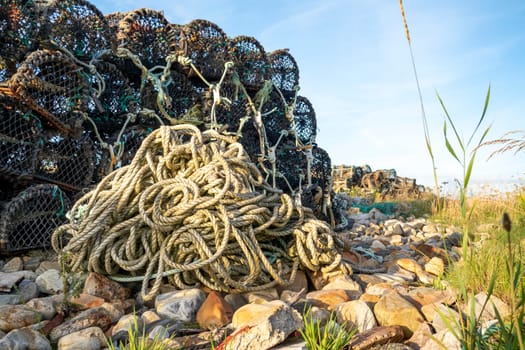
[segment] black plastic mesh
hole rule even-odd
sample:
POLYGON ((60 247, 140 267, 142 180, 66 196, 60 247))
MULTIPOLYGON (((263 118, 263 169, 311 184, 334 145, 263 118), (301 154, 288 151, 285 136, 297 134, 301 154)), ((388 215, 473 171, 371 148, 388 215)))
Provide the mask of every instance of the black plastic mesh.
MULTIPOLYGON (((226 35, 219 26, 211 22, 204 20, 194 20, 182 27, 184 35, 183 42, 184 54, 191 59, 193 63, 196 67, 206 79, 215 80, 220 78, 225 68, 224 66, 226 62, 231 60, 228 49, 228 39, 226 35)), ((194 72, 190 70, 190 76, 194 76, 194 72)))
POLYGON ((49 3, 45 16, 46 26, 43 34, 45 39, 49 38, 57 45, 61 48, 66 49, 77 58, 85 60, 89 60, 105 49, 111 48, 111 41, 107 36, 109 32, 109 27, 104 16, 97 8, 87 1, 81 0, 55 0, 49 3))
POLYGON ((315 143, 317 130, 316 117, 315 112, 309 100, 302 96, 298 96, 296 102, 295 107, 293 112, 295 125, 295 132, 299 141, 303 145, 310 145, 315 143))
POLYGON ((263 85, 265 81, 269 79, 270 75, 270 64, 266 54, 264 48, 255 38, 247 36, 238 36, 231 40, 230 41, 230 54, 235 65, 235 69, 239 76, 240 81, 247 89, 256 90, 260 89, 263 85))
POLYGON ((95 156, 92 143, 88 137, 76 138, 69 137, 57 132, 49 131, 45 133, 43 145, 38 155, 36 173, 34 178, 59 185, 65 189, 73 191, 78 191, 90 184, 93 176, 95 160, 95 156))
POLYGON ((50 245, 50 238, 53 231, 57 226, 65 222, 65 215, 71 206, 70 201, 66 194, 60 190, 58 186, 47 184, 31 186, 17 195, 4 205, 4 209, 0 216, 0 251, 7 252, 46 247, 50 245))
POLYGON ((271 79, 274 85, 281 91, 288 102, 292 102, 296 92, 296 90, 299 86, 299 68, 293 56, 286 49, 282 49, 271 52, 268 56, 268 59, 270 63, 271 71, 271 79))
POLYGON ((139 57, 142 64, 149 68, 158 65, 165 65, 165 59, 169 53, 169 40, 171 27, 162 12, 144 8, 129 12, 119 21, 118 28, 117 39, 120 46, 128 49, 139 57))
POLYGON ((0 75, 0 80, 4 80, 16 72, 16 63, 22 60, 26 53, 33 49, 36 44, 40 27, 36 10, 32 0, 0 0, 0 52, 6 66, 3 79, 0 75))
POLYGON ((0 174, 16 177, 17 181, 21 178, 30 178, 34 173, 36 165, 36 155, 41 145, 39 141, 40 140, 42 128, 39 119, 26 107, 8 98, 0 98, 0 174))
POLYGON ((41 115, 49 123, 63 132, 72 132, 80 126, 81 120, 72 111, 85 109, 88 91, 85 81, 81 74, 78 66, 66 55, 55 51, 39 50, 30 54, 18 69, 16 74, 9 80, 10 87, 21 100, 41 115))

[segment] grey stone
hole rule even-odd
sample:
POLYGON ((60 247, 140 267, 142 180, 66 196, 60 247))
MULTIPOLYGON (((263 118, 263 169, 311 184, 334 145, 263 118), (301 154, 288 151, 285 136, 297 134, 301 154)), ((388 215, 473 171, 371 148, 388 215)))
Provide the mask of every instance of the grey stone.
POLYGON ((64 298, 63 295, 54 295, 50 296, 41 298, 37 298, 29 300, 25 305, 28 308, 33 310, 37 312, 41 315, 44 320, 50 320, 56 315, 57 311, 58 305, 63 302, 64 298))
POLYGON ((124 300, 130 297, 130 292, 129 288, 125 288, 120 284, 116 282, 111 280, 105 276, 92 272, 87 277, 85 281, 83 292, 84 293, 103 298, 103 299, 107 301, 118 300, 124 300))
POLYGON ((458 339, 454 335, 451 331, 447 330, 443 330, 433 335, 431 339, 430 337, 428 340, 421 348, 421 350, 440 350, 444 349, 451 350, 461 350, 461 345, 458 339))
POLYGON ((0 307, 0 330, 7 332, 16 329, 28 326, 39 322, 42 318, 41 314, 30 309, 25 306, 21 305, 4 305, 0 307))
POLYGON ((365 331, 377 326, 377 323, 372 310, 370 308, 364 301, 358 300, 354 300, 347 302, 343 303, 337 306, 335 311, 338 323, 342 325, 345 325, 348 330, 355 328, 357 328, 359 332, 365 331))
POLYGON ((116 321, 111 313, 103 306, 98 307, 86 310, 69 320, 57 326, 50 332, 49 337, 52 342, 56 342, 61 338, 69 334, 80 331, 87 328, 94 327, 99 327, 106 330, 112 323, 116 321))
POLYGON ((57 261, 52 261, 46 260, 41 262, 35 272, 39 275, 43 273, 48 270, 52 270, 51 269, 60 271, 61 270, 61 266, 60 265, 57 261))
POLYGON ((155 307, 156 311, 161 317, 179 320, 183 322, 195 322, 196 314, 198 310, 206 298, 206 294, 199 289, 187 289, 189 290, 184 290, 158 295, 155 300, 155 307))
POLYGON ((75 350, 79 349, 86 350, 99 350, 107 345, 106 340, 104 333, 101 328, 97 327, 90 327, 64 336, 58 341, 57 350, 75 350))
POLYGON ((27 270, 36 271, 36 270, 39 266, 41 262, 41 258, 39 257, 26 257, 23 259, 24 263, 24 269, 27 270))
POLYGON ((37 298, 39 294, 39 289, 36 283, 32 281, 28 280, 25 280, 21 281, 18 287, 18 294, 20 297, 20 303, 24 303, 34 298, 37 298))
MULTIPOLYGON (((493 295, 489 298, 488 303, 487 300, 488 296, 484 291, 475 295, 474 299, 475 305, 474 310, 475 308, 476 319, 481 320, 481 322, 486 322, 496 318, 496 314, 493 308, 496 308, 500 314, 501 318, 505 319, 510 313, 510 308, 507 304, 497 297, 493 295), (482 306, 486 303, 485 308, 482 313, 482 306)), ((471 308, 472 299, 463 311, 468 315, 471 308)))
POLYGON ((17 283, 24 279, 33 280, 36 278, 36 274, 31 271, 18 271, 14 272, 0 272, 0 292, 8 292, 8 293, 12 291, 13 287, 17 285, 17 283))
POLYGON ((141 330, 143 327, 143 319, 139 317, 135 314, 128 314, 123 316, 122 316, 113 327, 112 331, 114 334, 119 332, 122 331, 126 332, 131 329, 137 329, 141 330))
POLYGON ((51 350, 52 348, 48 339, 43 335, 39 332, 30 328, 23 328, 17 329, 11 331, 0 340, 0 349, 5 350, 51 350))
POLYGON ((35 281, 40 291, 45 294, 58 294, 64 292, 64 284, 61 276, 58 270, 53 269, 49 269, 37 277, 35 281))
POLYGON ((277 300, 263 304, 249 304, 242 307, 235 312, 232 322, 232 326, 236 329, 244 329, 240 331, 228 342, 228 347, 232 349, 261 350, 269 349, 272 347, 281 343, 294 331, 301 328, 303 324, 300 314, 282 301, 277 300))
POLYGON ((459 325, 460 320, 460 316, 458 312, 447 306, 442 304, 437 304, 435 307, 435 312, 432 321, 432 325, 436 332, 441 332, 439 331, 447 330, 449 325, 459 325), (448 326, 446 321, 444 320, 448 321, 448 326))
POLYGON ((5 263, 2 269, 3 272, 8 273, 20 271, 23 269, 23 262, 22 258, 18 257, 14 257, 5 263))
POLYGON ((21 296, 17 294, 7 294, 3 295, 0 295, 0 305, 13 305, 20 304, 21 302, 21 296))

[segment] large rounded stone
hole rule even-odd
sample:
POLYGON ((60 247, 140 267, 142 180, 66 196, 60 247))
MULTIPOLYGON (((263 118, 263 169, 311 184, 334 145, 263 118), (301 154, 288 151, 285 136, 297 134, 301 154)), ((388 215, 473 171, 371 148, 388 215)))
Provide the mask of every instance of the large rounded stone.
POLYGON ((395 291, 391 291, 383 295, 374 307, 374 313, 378 322, 382 326, 389 326, 398 325, 402 326, 406 338, 409 338, 424 320, 423 316, 420 313, 417 308, 395 291))
POLYGON ((22 349, 27 350, 51 350, 52 348, 48 339, 43 335, 41 333, 30 328, 22 328, 13 330, 0 340, 0 349, 5 350, 18 350, 22 349))
POLYGON ((206 297, 205 293, 199 289, 190 289, 186 290, 182 290, 158 295, 155 300, 155 307, 156 311, 161 317, 178 320, 184 322, 195 322, 196 314, 199 308, 200 308, 206 297))
POLYGON ((36 311, 32 310, 25 306, 19 305, 7 305, 3 306, 0 306, 0 330, 7 332, 34 324, 38 322, 42 319, 42 315, 36 311))

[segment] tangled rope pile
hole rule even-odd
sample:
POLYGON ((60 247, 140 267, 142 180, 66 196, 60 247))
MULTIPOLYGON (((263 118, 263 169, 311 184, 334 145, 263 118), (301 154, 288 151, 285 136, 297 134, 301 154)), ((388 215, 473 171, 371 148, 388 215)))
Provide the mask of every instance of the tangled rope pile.
POLYGON ((341 257, 335 248, 331 228, 323 221, 317 220, 310 210, 294 203, 291 197, 268 185, 241 145, 232 138, 211 130, 202 132, 193 125, 163 126, 152 132, 144 141, 130 164, 111 173, 100 182, 97 187, 77 201, 72 210, 70 222, 57 228, 52 235, 53 248, 68 259, 73 271, 87 270, 113 276, 126 271, 133 277, 116 278, 121 281, 142 281, 142 295, 145 300, 151 300, 158 292, 164 277, 172 284, 181 289, 203 285, 214 290, 229 292, 243 292, 263 289, 292 282, 300 265, 305 269, 330 271, 340 267, 341 257), (154 280, 150 289, 150 279, 154 280))

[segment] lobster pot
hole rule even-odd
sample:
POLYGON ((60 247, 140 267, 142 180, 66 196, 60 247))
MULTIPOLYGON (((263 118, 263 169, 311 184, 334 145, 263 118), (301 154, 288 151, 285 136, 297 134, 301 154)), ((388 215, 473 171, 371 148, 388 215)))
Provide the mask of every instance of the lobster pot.
POLYGON ((297 90, 299 86, 299 68, 293 56, 289 53, 287 49, 282 49, 271 52, 268 56, 268 59, 270 64, 271 74, 270 78, 276 88, 280 90, 288 103, 293 101, 297 90))
POLYGON ((59 185, 64 189, 70 191, 79 191, 90 185, 93 177, 95 162, 95 154, 91 140, 86 135, 79 138, 75 138, 56 132, 49 132, 45 134, 42 148, 38 154, 35 178, 39 180, 59 185))
POLYGON ((40 27, 38 19, 38 14, 33 2, 29 0, 2 0, 0 4, 0 64, 0 81, 8 80, 16 71, 16 66, 29 51, 33 50, 36 45, 36 40, 38 40, 38 34, 40 27))
POLYGON ((172 29, 162 12, 143 8, 128 12, 118 23, 117 41, 119 46, 128 49, 140 59, 142 65, 146 67, 151 68, 157 65, 166 65, 166 58, 169 54, 169 40, 171 36, 170 32, 172 29))
POLYGON ((24 179, 30 179, 34 174, 36 167, 36 160, 37 154, 41 146, 40 141, 42 128, 39 119, 27 108, 8 97, 0 98, 0 174, 11 178, 15 181, 20 181, 24 179))
POLYGON ((247 36, 239 36, 230 40, 230 54, 235 65, 235 69, 238 74, 240 82, 249 90, 256 91, 262 88, 264 82, 270 78, 270 63, 263 47, 255 38, 247 36))
POLYGON ((312 105, 308 99, 302 96, 298 96, 295 104, 293 112, 294 118, 294 128, 297 140, 300 144, 304 146, 309 145, 315 143, 317 130, 316 117, 315 112, 312 105))
POLYGON ((43 184, 39 185, 34 185, 21 192, 5 204, 0 216, 0 251, 5 252, 12 252, 23 250, 47 247, 50 246, 50 238, 52 233, 56 227, 64 223, 66 219, 65 214, 70 209, 71 205, 69 198, 58 186, 49 184, 43 184))
POLYGON ((288 108, 282 98, 278 91, 274 88, 269 95, 267 101, 266 100, 261 108, 263 124, 264 124, 267 141, 270 147, 275 145, 282 140, 285 135, 291 131, 292 126, 286 112, 288 108))
MULTIPOLYGON (((194 20, 182 27, 183 33, 183 40, 185 49, 183 54, 192 60, 193 64, 206 79, 211 80, 219 80, 224 71, 226 62, 231 60, 228 49, 228 39, 226 35, 220 27, 213 23, 205 20, 194 20)), ((188 74, 195 78, 195 73, 191 69, 188 74)))
POLYGON ((66 49, 77 58, 82 60, 87 61, 95 57, 103 51, 111 48, 111 40, 106 36, 109 32, 109 27, 105 17, 96 7, 87 1, 81 0, 55 0, 50 2, 45 13, 44 18, 45 28, 43 32, 43 37, 52 39, 59 48, 66 49))
POLYGON ((66 55, 58 51, 38 50, 30 54, 18 69, 16 74, 9 80, 9 86, 14 94, 39 114, 47 123, 64 132, 72 133, 81 127, 82 120, 80 115, 71 112, 85 109, 88 93, 86 82, 82 76, 79 67, 66 55))

